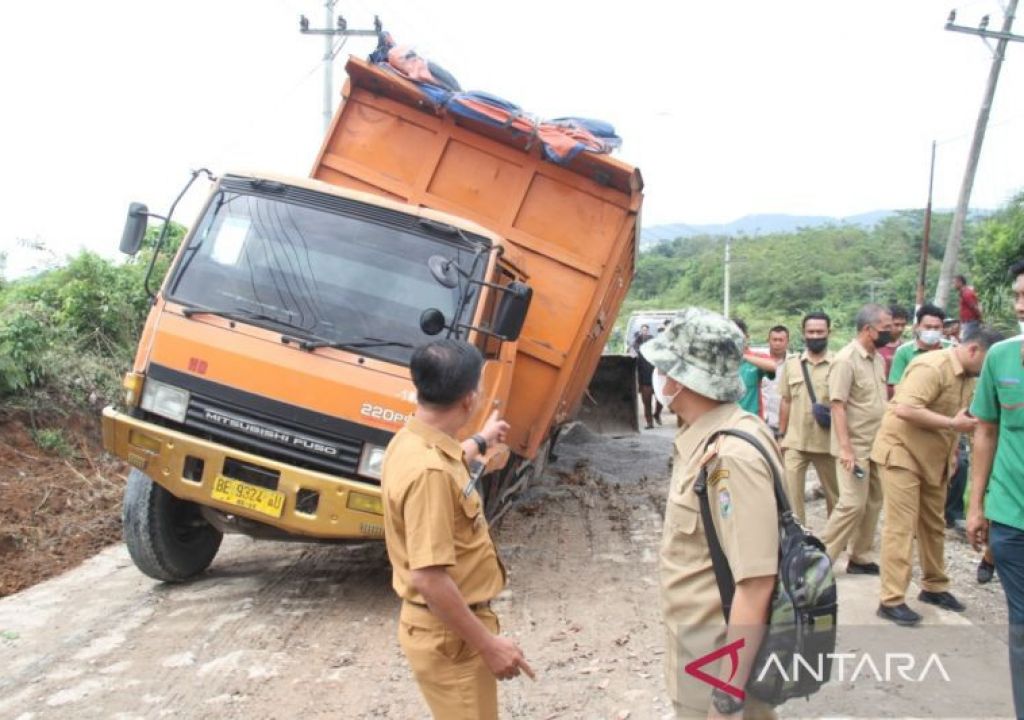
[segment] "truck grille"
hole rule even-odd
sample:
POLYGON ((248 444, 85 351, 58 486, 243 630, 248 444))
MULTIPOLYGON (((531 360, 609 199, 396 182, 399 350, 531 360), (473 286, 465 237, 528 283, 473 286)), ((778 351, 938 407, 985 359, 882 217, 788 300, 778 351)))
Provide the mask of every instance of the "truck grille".
POLYGON ((357 470, 363 443, 358 439, 334 436, 329 438, 301 426, 284 422, 279 418, 270 418, 249 408, 240 408, 192 393, 185 422, 186 428, 228 445, 331 474, 354 474, 357 470))
POLYGON ((138 411, 148 421, 171 427, 233 448, 297 466, 330 474, 352 476, 356 474, 365 442, 386 447, 393 433, 363 425, 206 380, 154 363, 149 369, 149 377, 190 391, 190 399, 184 423, 176 423, 143 411, 138 411))

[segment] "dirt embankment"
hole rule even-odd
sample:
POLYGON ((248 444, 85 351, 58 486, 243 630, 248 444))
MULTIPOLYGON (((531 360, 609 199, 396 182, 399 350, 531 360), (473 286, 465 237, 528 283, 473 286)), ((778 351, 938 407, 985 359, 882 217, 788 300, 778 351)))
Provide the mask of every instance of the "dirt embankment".
POLYGON ((0 597, 11 594, 77 565, 120 538, 120 502, 127 467, 103 454, 99 439, 98 420, 85 417, 64 417, 34 418, 19 416, 0 416, 0 586, 0 597), (49 440, 50 449, 41 448, 32 435, 34 431, 49 440))

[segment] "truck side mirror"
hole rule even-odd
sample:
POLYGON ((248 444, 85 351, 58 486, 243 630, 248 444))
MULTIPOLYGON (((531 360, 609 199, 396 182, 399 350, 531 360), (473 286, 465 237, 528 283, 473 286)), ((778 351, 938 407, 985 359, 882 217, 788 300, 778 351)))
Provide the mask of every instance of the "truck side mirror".
POLYGON ((525 284, 514 280, 505 289, 499 302, 493 326, 493 333, 505 340, 510 341, 517 340, 522 330, 532 297, 532 288, 525 284))
POLYGON ((433 336, 439 334, 446 326, 445 318, 442 312, 435 308, 429 308, 424 310, 420 317, 420 329, 427 335, 433 336))
POLYGON ((133 202, 129 208, 119 248, 121 252, 133 257, 140 248, 147 228, 148 218, 148 209, 145 204, 133 202))

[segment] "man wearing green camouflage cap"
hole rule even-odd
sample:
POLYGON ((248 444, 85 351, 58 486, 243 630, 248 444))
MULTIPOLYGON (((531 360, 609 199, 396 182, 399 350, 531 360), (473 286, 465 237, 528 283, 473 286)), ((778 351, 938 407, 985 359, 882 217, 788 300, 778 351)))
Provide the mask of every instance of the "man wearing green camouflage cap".
POLYGON ((756 416, 742 410, 735 402, 745 390, 738 373, 744 347, 743 334, 731 321, 706 309, 688 308, 677 314, 665 331, 639 349, 654 366, 653 388, 659 399, 685 422, 674 442, 672 471, 660 555, 661 605, 667 635, 666 676, 677 717, 707 717, 711 715, 774 718, 773 709, 742 692, 762 637, 778 569, 779 533, 771 471, 762 455, 750 444, 732 436, 721 436, 708 446, 711 435, 722 429, 738 429, 753 435, 781 468, 780 455, 769 428, 756 416), (694 484, 704 466, 708 470, 707 490, 714 528, 736 583, 730 617, 725 619, 694 484), (742 640, 738 654, 705 664, 703 656, 742 640), (713 688, 707 677, 719 679, 713 688))

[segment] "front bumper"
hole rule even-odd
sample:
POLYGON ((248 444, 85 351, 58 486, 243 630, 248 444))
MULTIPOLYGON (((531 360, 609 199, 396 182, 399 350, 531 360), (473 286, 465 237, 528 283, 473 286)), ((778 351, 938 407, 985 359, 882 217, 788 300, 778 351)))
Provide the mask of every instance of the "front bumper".
POLYGON ((106 450, 142 471, 176 497, 215 509, 227 514, 252 520, 292 534, 316 539, 359 540, 383 538, 383 519, 381 514, 349 507, 357 497, 362 507, 366 507, 368 498, 375 499, 379 508, 380 488, 372 484, 305 469, 238 450, 141 420, 107 407, 102 412, 103 443, 106 450), (229 457, 234 461, 252 465, 279 475, 276 489, 285 495, 284 508, 279 518, 217 500, 212 497, 213 484, 229 457), (319 493, 316 508, 311 512, 301 512, 297 506, 300 491, 319 493), (193 477, 186 477, 186 461, 193 477))

